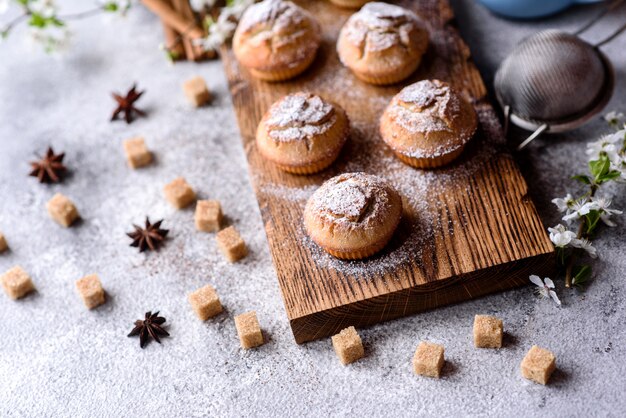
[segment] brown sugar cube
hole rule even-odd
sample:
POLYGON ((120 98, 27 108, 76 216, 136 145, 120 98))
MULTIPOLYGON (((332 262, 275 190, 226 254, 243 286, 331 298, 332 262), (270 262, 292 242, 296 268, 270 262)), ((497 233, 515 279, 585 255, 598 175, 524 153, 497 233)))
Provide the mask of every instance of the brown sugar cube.
POLYGON ((438 344, 427 342, 420 342, 414 355, 413 360, 413 367, 416 374, 429 377, 439 378, 444 362, 444 347, 438 344))
POLYGON ((134 169, 142 167, 149 165, 152 161, 152 154, 146 146, 144 138, 140 137, 131 138, 124 141, 123 144, 124 149, 129 166, 134 169))
POLYGON ((556 359, 553 353, 548 350, 533 345, 522 361, 521 366, 521 372, 523 377, 541 384, 546 385, 551 375, 556 367, 556 359))
POLYGON ((187 207, 196 199, 196 194, 184 178, 180 177, 174 180, 165 186, 164 189, 165 197, 175 208, 180 209, 187 207))
POLYGON ((247 246, 236 229, 232 226, 231 226, 217 233, 216 238, 220 249, 224 255, 231 263, 239 260, 247 255, 247 246))
POLYGON ((473 333, 475 346, 479 348, 502 348, 503 330, 503 321, 497 317, 486 315, 476 315, 474 320, 473 333))
POLYGON ((363 357, 364 355, 364 350, 361 339, 354 326, 352 326, 344 329, 332 337, 332 343, 337 356, 342 364, 346 365, 355 361, 363 357))
POLYGON ((105 301, 105 294, 99 278, 95 273, 82 278, 76 281, 76 286, 79 293, 82 298, 85 305, 88 309, 92 309, 104 303, 105 301))
POLYGON ((221 313, 223 310, 220 300, 216 292, 215 288, 210 285, 204 286, 191 293, 188 297, 188 299, 193 309, 200 320, 204 321, 221 313))
POLYGON ((5 237, 1 232, 0 235, 0 254, 8 249, 8 245, 5 237))
POLYGON ((15 266, 0 276, 0 280, 5 291, 10 298, 15 300, 23 297, 27 294, 35 289, 35 288, 29 275, 21 266, 15 266))
POLYGON ((211 100, 211 95, 203 78, 199 76, 197 76, 188 80, 183 83, 183 90, 187 98, 193 105, 197 107, 201 106, 205 104, 211 100))
POLYGON ((235 316, 235 323, 242 348, 247 349, 253 348, 261 345, 264 343, 263 336, 255 311, 251 311, 240 315, 235 316))
POLYGON ((208 232, 214 232, 219 231, 223 217, 220 202, 216 200, 201 200, 197 202, 195 216, 195 222, 197 230, 208 232))
POLYGON ((73 222, 79 218, 79 214, 75 206, 71 200, 65 196, 57 192, 47 203, 47 209, 53 220, 65 227, 69 227, 73 222))

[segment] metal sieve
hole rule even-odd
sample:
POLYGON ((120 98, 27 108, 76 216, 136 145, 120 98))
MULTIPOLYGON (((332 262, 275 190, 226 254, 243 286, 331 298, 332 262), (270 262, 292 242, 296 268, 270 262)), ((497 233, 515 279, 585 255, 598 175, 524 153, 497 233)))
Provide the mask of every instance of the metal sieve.
POLYGON ((505 115, 505 135, 508 130, 509 121, 516 125, 533 133, 518 146, 518 150, 524 147, 543 132, 564 132, 582 125, 605 107, 613 93, 615 81, 613 66, 608 58, 599 48, 613 39, 626 29, 626 23, 607 38, 593 45, 577 36, 598 21, 609 11, 622 4, 624 0, 618 0, 574 34, 555 29, 545 30, 524 39, 501 64, 496 73, 494 84, 497 99, 502 107, 505 115))

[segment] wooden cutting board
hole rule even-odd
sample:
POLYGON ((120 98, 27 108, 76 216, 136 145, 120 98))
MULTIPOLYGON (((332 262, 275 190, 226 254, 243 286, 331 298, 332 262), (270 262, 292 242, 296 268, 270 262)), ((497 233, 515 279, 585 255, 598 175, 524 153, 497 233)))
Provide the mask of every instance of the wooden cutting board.
POLYGON ((499 122, 489 101, 480 75, 470 58, 470 52, 453 25, 453 12, 447 0, 398 1, 402 6, 416 10, 430 30, 431 45, 422 65, 409 80, 391 87, 376 87, 361 82, 340 64, 335 47, 339 30, 352 12, 338 8, 326 1, 300 2, 320 20, 323 32, 323 45, 312 67, 296 79, 282 83, 269 83, 257 80, 238 65, 231 50, 224 48, 223 59, 249 165, 251 179, 258 200, 286 309, 296 341, 300 343, 331 335, 350 325, 363 326, 504 290, 527 283, 529 274, 549 273, 553 264, 553 248, 534 206, 527 194, 527 185, 507 149, 499 122), (392 241, 382 253, 364 261, 340 261, 323 252, 306 236, 301 215, 307 199, 323 181, 340 173, 362 171, 383 176, 403 194, 406 210, 400 227, 392 241), (474 103, 480 122, 479 131, 459 161, 443 169, 428 171, 414 169, 398 161, 379 137, 378 120, 387 103, 403 86, 425 78, 436 78, 450 82, 474 103), (255 133, 258 122, 272 103, 286 94, 301 90, 314 92, 343 106, 352 122, 352 135, 338 161, 322 173, 311 176, 297 176, 281 172, 259 155, 255 143, 255 133))

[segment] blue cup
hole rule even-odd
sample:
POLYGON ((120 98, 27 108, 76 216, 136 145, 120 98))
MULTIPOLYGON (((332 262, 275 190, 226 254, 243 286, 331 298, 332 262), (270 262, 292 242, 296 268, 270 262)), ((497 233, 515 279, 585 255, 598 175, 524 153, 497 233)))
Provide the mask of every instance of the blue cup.
POLYGON ((575 4, 586 4, 599 2, 604 0, 478 0, 484 5, 493 12, 506 17, 523 19, 536 18, 553 14, 563 10, 575 4))

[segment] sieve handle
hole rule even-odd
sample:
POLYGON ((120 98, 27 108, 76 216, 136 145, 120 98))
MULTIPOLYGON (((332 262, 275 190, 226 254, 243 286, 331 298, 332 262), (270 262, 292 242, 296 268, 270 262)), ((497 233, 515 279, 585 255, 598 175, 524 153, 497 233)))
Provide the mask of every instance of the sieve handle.
POLYGON ((542 124, 542 125, 538 127, 535 131, 520 144, 518 145, 517 150, 518 151, 522 150, 525 147, 536 138, 545 131, 549 130, 549 125, 547 124, 542 124))

